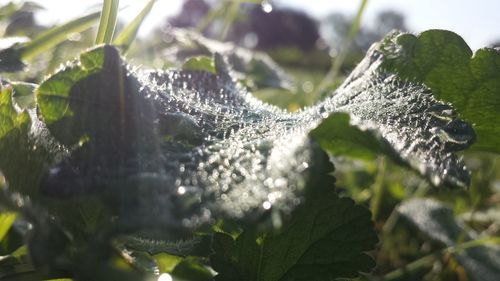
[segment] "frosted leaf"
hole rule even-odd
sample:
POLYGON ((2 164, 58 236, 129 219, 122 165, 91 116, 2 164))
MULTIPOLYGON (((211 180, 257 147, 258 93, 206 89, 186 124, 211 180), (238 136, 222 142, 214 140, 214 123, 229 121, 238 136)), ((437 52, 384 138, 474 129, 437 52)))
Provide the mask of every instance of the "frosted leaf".
POLYGON ((316 171, 324 165, 309 137, 309 132, 318 126, 329 114, 347 111, 354 126, 378 134, 399 161, 412 167, 430 179, 434 185, 467 186, 469 176, 463 164, 452 152, 468 146, 474 137, 472 129, 455 116, 450 106, 436 101, 426 86, 400 80, 396 73, 388 73, 378 69, 385 56, 374 46, 361 63, 338 90, 320 104, 292 114, 259 101, 233 80, 229 67, 220 55, 215 56, 215 73, 192 70, 179 70, 132 72, 114 47, 104 46, 82 54, 80 59, 46 80, 36 91, 39 109, 48 127, 58 140, 68 145, 84 140, 83 145, 73 151, 73 155, 52 169, 42 187, 46 195, 65 196, 100 191, 129 225, 156 225, 167 228, 189 229, 221 217, 255 222, 271 213, 289 213, 304 200, 302 195, 316 171))
POLYGON ((367 55, 334 94, 316 107, 317 114, 337 112, 345 112, 351 115, 352 123, 362 128, 378 131, 381 135, 393 148, 402 161, 418 171, 429 179, 433 185, 438 186, 444 184, 463 187, 469 185, 469 173, 462 162, 453 152, 466 148, 473 142, 475 137, 473 129, 467 124, 461 121, 450 105, 437 101, 433 96, 429 88, 421 84, 401 80, 396 73, 391 73, 381 70, 380 66, 386 58, 379 50, 379 44, 374 44, 369 50, 367 55))

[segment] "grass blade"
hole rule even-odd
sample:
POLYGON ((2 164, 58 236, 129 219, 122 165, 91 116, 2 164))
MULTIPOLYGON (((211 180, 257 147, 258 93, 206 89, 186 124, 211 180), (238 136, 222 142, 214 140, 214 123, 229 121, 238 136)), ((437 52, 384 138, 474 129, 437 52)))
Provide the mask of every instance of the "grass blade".
POLYGON ((99 17, 100 12, 96 12, 79 18, 71 21, 59 26, 54 27, 42 33, 31 41, 20 47, 20 55, 21 59, 28 60, 32 58, 58 44, 65 40, 66 40, 68 34, 76 32, 80 32, 89 28, 90 28, 99 17))
POLYGON ((15 221, 16 215, 15 213, 1 212, 0 215, 0 241, 2 241, 2 240, 7 233, 14 221, 15 221))
POLYGON ((107 43, 105 44, 111 43, 116 24, 119 2, 119 0, 104 0, 101 14, 100 21, 95 43, 96 45, 98 44, 107 43))
POLYGON ((142 23, 147 16, 150 12, 156 0, 149 0, 148 2, 141 11, 123 30, 115 39, 113 43, 120 46, 124 52, 126 52, 136 37, 139 29, 142 23))
POLYGON ((227 11, 224 13, 226 14, 223 20, 223 27, 219 38, 221 41, 226 39, 227 35, 229 32, 231 25, 234 21, 238 15, 239 9, 241 2, 239 1, 234 1, 227 7, 227 11))
POLYGON ((360 28, 362 16, 365 10, 368 0, 361 0, 359 7, 351 25, 348 33, 342 44, 339 55, 335 57, 331 67, 329 71, 319 85, 316 90, 316 94, 324 94, 323 91, 325 91, 331 83, 334 83, 340 69, 349 51, 349 48, 360 28))

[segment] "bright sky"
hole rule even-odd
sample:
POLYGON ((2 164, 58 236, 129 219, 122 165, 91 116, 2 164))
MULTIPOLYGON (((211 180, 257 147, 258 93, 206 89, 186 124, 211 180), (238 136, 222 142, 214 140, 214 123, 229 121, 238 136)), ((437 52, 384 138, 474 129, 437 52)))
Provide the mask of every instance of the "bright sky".
MULTIPOLYGON (((30 0, 39 3, 46 8, 45 11, 41 11, 37 14, 37 18, 42 22, 46 23, 51 22, 64 22, 90 11, 95 11, 100 10, 103 0, 30 0)), ((178 13, 182 5, 182 0, 157 0, 153 9, 146 19, 141 28, 141 32, 147 31, 154 27, 162 24, 165 20, 167 16, 178 13)), ((147 2, 146 0, 121 0, 119 5, 122 10, 119 13, 119 19, 126 23, 131 21, 142 9, 147 2)), ((8 0, 0 0, 0 3, 6 1, 8 0)))
MULTIPOLYGON (((391 9, 401 12, 406 16, 407 24, 411 30, 417 32, 433 28, 448 29, 460 34, 469 44, 474 49, 487 45, 494 41, 500 40, 500 0, 369 0, 366 9, 363 20, 363 24, 368 25, 378 12, 385 9, 391 9)), ((38 17, 42 22, 63 22, 75 17, 80 16, 90 7, 101 4, 103 0, 34 0, 46 7, 46 11, 40 13, 38 17)), ((273 0, 273 3, 285 6, 294 7, 306 12, 315 17, 321 17, 336 11, 354 15, 361 0, 273 0)), ((154 26, 162 23, 167 15, 171 15, 178 12, 182 4, 182 0, 157 0, 154 9, 147 19, 142 29, 143 34, 154 26)), ((120 0, 120 7, 124 8, 118 16, 126 22, 131 20, 141 9, 147 0, 120 0)), ((1 4, 9 0, 0 0, 1 4)))
MULTIPOLYGON (((378 12, 382 10, 389 9, 395 10, 405 15, 407 24, 410 29, 415 32, 420 32, 429 29, 445 29, 453 31, 462 36, 471 48, 475 49, 486 46, 494 41, 500 41, 500 0, 368 0, 362 23, 369 25, 371 21, 378 12)), ((275 2, 283 5, 290 6, 304 10, 312 15, 320 17, 325 16, 332 11, 339 11, 354 15, 361 0, 275 0, 275 2)))

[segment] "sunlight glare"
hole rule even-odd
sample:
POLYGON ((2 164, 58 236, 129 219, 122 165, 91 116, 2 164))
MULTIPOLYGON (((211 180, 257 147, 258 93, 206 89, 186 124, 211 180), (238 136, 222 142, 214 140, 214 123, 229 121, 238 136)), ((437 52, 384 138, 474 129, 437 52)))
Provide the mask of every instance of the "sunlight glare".
POLYGON ((265 0, 261 4, 262 9, 265 13, 269 13, 272 12, 273 8, 272 4, 265 0))
POLYGON ((173 281, 172 277, 168 273, 164 273, 159 276, 158 281, 173 281))
MULTIPOLYGON (((36 18, 42 24, 47 25, 65 22, 79 17, 87 13, 100 10, 100 5, 102 5, 102 0, 71 1, 49 0, 33 0, 46 8, 36 14, 36 18)), ((152 10, 144 22, 139 31, 139 36, 144 36, 148 34, 155 28, 164 24, 167 17, 177 14, 180 11, 183 1, 179 0, 157 0, 152 10)), ((125 0, 120 0, 120 11, 118 17, 123 24, 127 24, 141 11, 147 1, 125 0)))

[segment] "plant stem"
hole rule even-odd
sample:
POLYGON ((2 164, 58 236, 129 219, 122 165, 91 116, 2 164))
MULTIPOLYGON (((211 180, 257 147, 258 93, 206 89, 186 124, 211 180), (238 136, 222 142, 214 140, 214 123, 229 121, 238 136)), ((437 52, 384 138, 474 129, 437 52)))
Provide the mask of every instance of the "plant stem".
POLYGON ((373 220, 377 219, 382 200, 384 193, 384 185, 386 170, 386 163, 385 158, 384 156, 380 156, 378 163, 378 170, 374 185, 373 186, 373 197, 371 201, 370 207, 372 214, 373 220))
POLYGON ((141 25, 146 17, 151 11, 156 0, 149 0, 141 11, 123 30, 115 39, 113 43, 120 46, 124 53, 126 52, 136 37, 139 29, 141 25))
POLYGON ((322 94, 322 92, 326 90, 329 85, 334 81, 337 76, 340 69, 349 51, 349 48, 353 41, 360 28, 361 20, 363 14, 368 0, 362 0, 358 8, 355 18, 354 18, 348 33, 342 44, 339 54, 334 58, 332 62, 332 66, 322 81, 321 81, 316 90, 316 94, 322 94))
POLYGON ((96 45, 104 43, 108 44, 111 43, 116 24, 119 2, 119 0, 104 0, 101 14, 99 26, 95 42, 96 45))
POLYGON ((198 24, 196 27, 196 31, 201 34, 203 33, 203 32, 214 20, 215 19, 223 14, 224 8, 225 7, 223 2, 221 2, 219 6, 216 8, 209 11, 198 24))
POLYGON ((25 45, 20 49, 20 57, 24 60, 28 60, 44 52, 54 46, 65 40, 66 40, 68 34, 76 32, 80 32, 87 29, 91 27, 98 18, 100 13, 96 12, 71 21, 59 26, 50 29, 42 33, 31 41, 25 45))
POLYGON ((238 0, 234 0, 230 5, 228 9, 228 11, 225 18, 224 19, 224 25, 221 31, 220 37, 220 41, 226 39, 228 33, 231 26, 231 25, 237 16, 239 11, 240 1, 238 0))
POLYGON ((385 234, 391 233, 396 225, 399 218, 399 214, 396 209, 393 209, 393 210, 385 222, 382 228, 382 232, 385 234))
POLYGON ((261 241, 262 241, 260 245, 259 246, 259 250, 260 250, 259 254, 259 258, 257 274, 257 281, 260 281, 261 272, 263 260, 264 250, 265 242, 267 235, 268 234, 263 234, 261 241))
POLYGON ((473 240, 449 247, 443 249, 425 256, 415 261, 410 263, 403 267, 395 270, 385 275, 382 279, 384 281, 396 280, 400 279, 409 273, 414 272, 425 267, 429 267, 433 264, 436 259, 440 259, 444 254, 448 253, 453 254, 457 254, 467 249, 475 247, 482 246, 486 244, 500 244, 500 237, 486 237, 479 239, 473 240))
POLYGON ((410 263, 403 267, 395 270, 385 275, 382 279, 383 281, 396 280, 400 279, 405 276, 405 275, 427 267, 431 267, 435 260, 441 257, 441 253, 434 253, 427 255, 415 261, 410 263))

